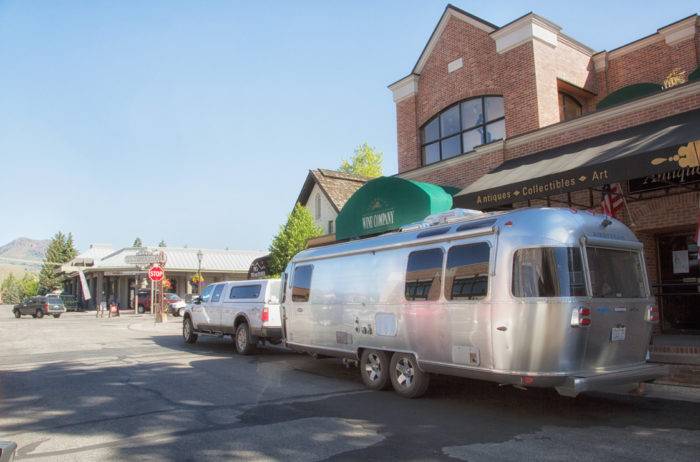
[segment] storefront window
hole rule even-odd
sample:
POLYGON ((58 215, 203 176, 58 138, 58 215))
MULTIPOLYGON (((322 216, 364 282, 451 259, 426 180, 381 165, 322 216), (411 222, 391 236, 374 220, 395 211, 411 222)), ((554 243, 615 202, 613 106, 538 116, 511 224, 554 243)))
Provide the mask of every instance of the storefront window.
POLYGON ((487 96, 475 98, 461 102, 446 109, 425 124, 421 131, 423 165, 427 165, 465 153, 471 152, 478 146, 496 141, 505 138, 505 130, 503 98, 499 96, 487 96))

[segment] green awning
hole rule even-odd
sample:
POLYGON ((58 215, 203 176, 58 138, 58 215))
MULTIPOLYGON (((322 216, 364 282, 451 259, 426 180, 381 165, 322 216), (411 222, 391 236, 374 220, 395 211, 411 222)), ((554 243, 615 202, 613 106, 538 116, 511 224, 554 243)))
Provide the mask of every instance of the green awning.
POLYGON ((458 192, 457 188, 444 187, 434 184, 403 179, 398 177, 380 177, 369 181, 352 195, 340 212, 336 220, 336 239, 341 240, 361 237, 397 229, 404 225, 421 220, 431 214, 447 211, 452 208, 452 195, 458 192))

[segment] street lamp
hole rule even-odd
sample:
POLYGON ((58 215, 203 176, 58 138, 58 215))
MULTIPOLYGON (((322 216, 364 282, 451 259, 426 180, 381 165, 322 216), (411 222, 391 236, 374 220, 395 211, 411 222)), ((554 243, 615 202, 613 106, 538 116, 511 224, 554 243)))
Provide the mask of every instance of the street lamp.
MULTIPOLYGON (((201 266, 203 257, 203 253, 200 248, 197 253, 198 265, 198 270, 197 275, 198 273, 199 278, 201 278, 201 266)), ((198 282, 197 285, 197 294, 201 293, 200 292, 200 282, 198 282)))

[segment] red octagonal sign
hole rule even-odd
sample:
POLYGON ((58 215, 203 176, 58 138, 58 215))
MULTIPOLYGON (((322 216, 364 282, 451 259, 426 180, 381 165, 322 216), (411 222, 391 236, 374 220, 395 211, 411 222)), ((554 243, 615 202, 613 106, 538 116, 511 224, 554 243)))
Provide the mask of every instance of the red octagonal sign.
POLYGON ((157 265, 150 268, 148 274, 149 279, 153 281, 160 281, 163 279, 164 275, 164 271, 161 266, 157 266, 157 265))

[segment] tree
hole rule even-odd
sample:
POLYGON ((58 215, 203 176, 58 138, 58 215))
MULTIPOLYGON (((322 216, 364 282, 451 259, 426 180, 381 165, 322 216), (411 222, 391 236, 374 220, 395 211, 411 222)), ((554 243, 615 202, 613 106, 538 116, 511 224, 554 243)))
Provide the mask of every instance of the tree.
POLYGON ((343 160, 339 170, 346 173, 354 174, 369 178, 375 178, 383 175, 382 166, 383 154, 370 146, 365 142, 356 148, 353 155, 350 160, 343 160))
POLYGON ((139 236, 134 241, 132 245, 132 247, 137 248, 141 248, 143 244, 142 245, 142 241, 139 236))
POLYGON ((20 302, 22 298, 19 282, 15 276, 11 272, 2 282, 0 285, 0 298, 2 299, 2 303, 7 304, 16 304, 20 302))
POLYGON ((309 239, 321 235, 324 231, 315 224, 313 217, 307 208, 297 203, 288 217, 286 224, 280 227, 279 233, 275 236, 269 249, 270 253, 269 266, 270 274, 281 274, 292 257, 305 248, 309 239))
POLYGON ((39 287, 39 283, 38 278, 33 273, 25 272, 24 276, 18 282, 21 294, 21 298, 23 299, 35 296, 38 294, 39 287))
POLYGON ((59 231, 53 237, 47 249, 46 256, 39 275, 39 293, 44 294, 61 288, 66 277, 61 272, 61 265, 70 261, 76 256, 77 252, 74 247, 72 234, 65 235, 59 231))
POLYGON ((163 247, 167 247, 167 246, 164 240, 161 240, 158 245, 158 247, 165 248, 163 247))

